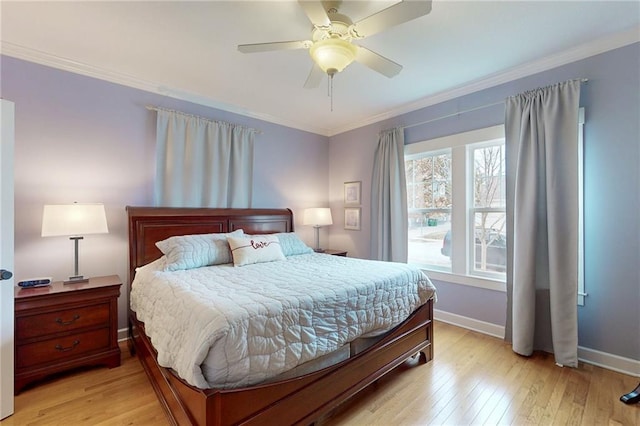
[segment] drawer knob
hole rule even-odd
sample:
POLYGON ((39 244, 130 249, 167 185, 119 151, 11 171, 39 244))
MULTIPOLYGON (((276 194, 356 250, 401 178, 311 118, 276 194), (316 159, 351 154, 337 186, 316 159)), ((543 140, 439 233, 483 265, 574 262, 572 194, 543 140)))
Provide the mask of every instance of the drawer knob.
POLYGON ((75 314, 72 319, 73 320, 68 321, 64 321, 60 318, 56 318, 55 322, 61 325, 65 326, 73 324, 76 321, 80 318, 80 316, 79 314, 75 314))
POLYGON ((55 349, 62 352, 70 351, 72 350, 80 343, 79 340, 75 340, 72 345, 72 346, 66 348, 58 344, 55 347, 55 349))

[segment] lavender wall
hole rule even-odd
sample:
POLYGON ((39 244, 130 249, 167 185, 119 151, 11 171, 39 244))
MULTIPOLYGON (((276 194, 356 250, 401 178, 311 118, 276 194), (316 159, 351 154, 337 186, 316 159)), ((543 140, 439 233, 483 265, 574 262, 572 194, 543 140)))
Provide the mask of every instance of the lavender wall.
MULTIPOLYGON (((409 113, 332 137, 330 143, 330 201, 335 217, 342 211, 342 186, 344 181, 361 180, 363 185, 363 231, 345 231, 340 220, 330 229, 330 246, 349 249, 350 255, 369 258, 371 166, 379 131, 397 126, 410 125, 465 110, 502 101, 506 97, 531 89, 574 78, 588 78, 589 82, 582 87, 581 105, 586 108, 585 144, 585 285, 588 295, 584 306, 579 308, 579 345, 588 348, 640 361, 640 238, 640 176, 639 171, 640 155, 640 43, 631 45, 547 71, 409 113)), ((504 326, 506 298, 503 292, 475 288, 438 281, 439 295, 437 309, 504 326)), ((504 122, 504 106, 498 105, 461 115, 405 129, 405 142, 411 143, 499 124, 504 122)))
MULTIPOLYGON (((291 207, 296 215, 297 232, 309 243, 313 242, 312 230, 300 225, 302 208, 331 203, 335 225, 323 229, 323 245, 349 250, 350 256, 369 258, 371 168, 378 132, 399 125, 409 125, 474 107, 494 103, 519 92, 576 77, 588 78, 580 103, 586 108, 585 143, 585 269, 587 296, 585 307, 579 308, 579 342, 581 346, 634 359, 640 359, 640 228, 639 221, 640 107, 640 44, 636 44, 413 112, 328 138, 209 108, 2 56, 1 96, 16 103, 16 151, 15 166, 16 249, 15 266, 17 279, 44 275, 63 280, 72 270, 72 243, 65 238, 40 238, 42 204, 81 201, 105 202, 110 229, 109 235, 88 236, 81 243, 80 271, 86 275, 118 274, 127 279, 127 238, 125 205, 151 205, 154 164, 155 115, 143 106, 154 105, 259 128, 264 133, 257 138, 253 207, 291 207), (362 181, 362 231, 343 230, 343 181, 362 181)), ((438 281, 440 297, 437 309, 504 326, 505 293, 438 281)), ((419 141, 503 123, 504 107, 496 106, 404 130, 407 144, 419 141)), ((120 327, 124 327, 128 294, 124 291, 120 301, 120 327)))
MULTIPOLYGON (((66 278, 73 273, 73 244, 65 237, 40 237, 43 204, 81 202, 104 202, 110 233, 106 235, 90 235, 80 242, 80 273, 89 276, 117 274, 126 281, 128 272, 128 242, 125 205, 152 205, 155 137, 155 113, 146 109, 146 105, 160 106, 210 118, 251 126, 263 132, 256 138, 253 207, 288 207, 294 211, 296 230, 309 245, 313 243, 312 228, 301 226, 302 208, 327 205, 328 183, 328 138, 106 82, 2 56, 1 96, 15 103, 15 276, 19 279, 40 276, 51 276, 57 280, 66 278)), ((128 295, 124 285, 119 305, 119 327, 125 327, 128 295)))

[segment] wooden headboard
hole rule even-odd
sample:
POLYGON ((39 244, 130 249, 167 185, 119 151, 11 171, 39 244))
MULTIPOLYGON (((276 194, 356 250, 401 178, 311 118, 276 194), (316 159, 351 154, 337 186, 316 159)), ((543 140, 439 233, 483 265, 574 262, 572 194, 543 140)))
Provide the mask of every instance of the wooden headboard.
POLYGON ((242 229, 248 234, 257 234, 283 232, 293 232, 293 215, 291 209, 238 209, 192 208, 145 207, 127 206, 128 218, 129 246, 129 285, 133 279, 136 268, 159 258, 162 254, 154 243, 172 236, 196 234, 221 233, 242 229))

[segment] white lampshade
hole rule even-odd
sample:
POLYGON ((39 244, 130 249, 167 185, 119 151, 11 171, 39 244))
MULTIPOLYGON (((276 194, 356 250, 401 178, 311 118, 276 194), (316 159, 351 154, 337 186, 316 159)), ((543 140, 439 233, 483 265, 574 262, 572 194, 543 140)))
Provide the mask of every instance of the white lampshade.
POLYGON ((332 75, 337 72, 341 72, 347 66, 353 62, 357 53, 357 47, 349 42, 336 37, 315 41, 309 50, 310 55, 320 68, 326 73, 332 75))
POLYGON ((329 208, 309 208, 304 211, 303 223, 304 225, 321 226, 331 225, 334 223, 332 222, 331 209, 329 208))
POLYGON ((44 205, 42 224, 42 237, 57 236, 75 236, 104 233, 108 233, 108 230, 104 205, 100 203, 90 204, 85 204, 76 203, 67 205, 44 205))

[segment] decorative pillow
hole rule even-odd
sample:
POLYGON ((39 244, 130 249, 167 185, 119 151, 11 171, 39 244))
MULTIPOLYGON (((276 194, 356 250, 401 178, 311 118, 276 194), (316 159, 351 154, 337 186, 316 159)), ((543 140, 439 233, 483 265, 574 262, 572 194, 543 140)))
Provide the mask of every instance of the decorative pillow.
POLYGON ((281 260, 286 259, 282 251, 278 237, 274 235, 255 235, 242 238, 232 237, 227 238, 232 253, 234 266, 242 266, 251 264, 281 260))
POLYGON ((281 248, 284 255, 288 257, 288 256, 304 254, 313 253, 313 249, 308 246, 300 239, 298 235, 293 232, 286 233, 278 233, 273 235, 277 236, 280 242, 281 248))
POLYGON ((195 235, 175 236, 156 243, 156 245, 166 257, 165 271, 183 270, 212 265, 228 263, 232 263, 233 261, 227 240, 227 236, 234 236, 239 237, 244 235, 243 229, 239 229, 230 233, 202 234, 195 235))

